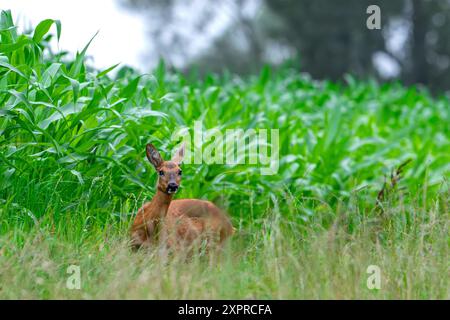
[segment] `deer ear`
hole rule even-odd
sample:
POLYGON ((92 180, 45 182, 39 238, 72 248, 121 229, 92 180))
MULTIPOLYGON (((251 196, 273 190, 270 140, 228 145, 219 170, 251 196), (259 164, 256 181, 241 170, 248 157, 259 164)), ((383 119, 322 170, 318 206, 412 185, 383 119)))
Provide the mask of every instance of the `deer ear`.
POLYGON ((183 158, 185 154, 185 143, 183 142, 179 149, 177 151, 174 156, 173 156, 171 161, 172 161, 178 164, 178 165, 182 163, 183 158))
POLYGON ((146 148, 146 152, 147 158, 149 161, 156 169, 160 167, 163 162, 163 160, 160 154, 155 147, 151 144, 147 144, 146 148))

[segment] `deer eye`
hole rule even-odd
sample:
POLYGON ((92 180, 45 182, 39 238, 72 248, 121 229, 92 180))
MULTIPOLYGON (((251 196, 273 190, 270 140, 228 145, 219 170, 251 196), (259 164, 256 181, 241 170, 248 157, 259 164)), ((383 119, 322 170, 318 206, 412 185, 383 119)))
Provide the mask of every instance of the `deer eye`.
POLYGON ((179 170, 178 173, 179 176, 183 175, 182 174, 182 170, 179 170))
POLYGON ((162 170, 159 171, 159 176, 164 176, 164 171, 162 170))

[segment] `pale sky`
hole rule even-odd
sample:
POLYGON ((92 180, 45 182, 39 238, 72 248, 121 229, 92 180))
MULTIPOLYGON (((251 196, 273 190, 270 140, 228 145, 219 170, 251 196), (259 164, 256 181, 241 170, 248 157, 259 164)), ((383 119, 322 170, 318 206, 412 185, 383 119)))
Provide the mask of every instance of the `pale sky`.
MULTIPOLYGON (((19 27, 30 26, 35 26, 41 21, 48 18, 62 21, 62 32, 59 47, 72 53, 81 51, 95 33, 100 32, 89 47, 87 54, 94 58, 93 64, 99 68, 104 68, 120 63, 143 69, 146 64, 143 59, 146 48, 146 29, 144 16, 123 8, 114 0, 78 0, 74 1, 40 0, 1 0, 0 10, 11 9, 14 21, 19 27)), ((52 33, 56 33, 55 28, 52 33)))
MULTIPOLYGON (((100 70, 119 63, 137 68, 141 72, 147 72, 149 68, 153 67, 158 58, 149 38, 148 30, 151 29, 149 16, 120 6, 116 0, 1 0, 0 10, 10 9, 16 24, 20 27, 36 26, 40 21, 49 18, 60 20, 62 24, 62 33, 59 48, 72 54, 82 50, 95 33, 99 33, 89 47, 87 55, 92 58, 91 63, 100 70)), ((198 20, 205 2, 211 0, 194 0, 187 4, 181 0, 176 2, 175 12, 176 22, 165 26, 163 30, 176 33, 189 39, 182 48, 174 48, 169 52, 173 57, 167 56, 175 66, 182 67, 184 62, 188 61, 208 48, 212 40, 220 35, 229 25, 234 23, 233 19, 236 9, 231 1, 220 2, 210 14, 211 17, 205 27, 203 33, 199 34, 192 27, 198 20), (177 58, 177 50, 183 55, 177 58)), ((398 75, 400 67, 394 60, 387 55, 380 52, 373 56, 373 61, 382 76, 389 78, 398 75)), ((393 51, 402 51, 407 27, 399 21, 387 29, 388 35, 391 40, 388 44, 393 51)), ((246 9, 246 15, 253 16, 257 13, 262 0, 249 1, 250 7, 246 9)), ((57 48, 55 40, 54 48, 57 48)))

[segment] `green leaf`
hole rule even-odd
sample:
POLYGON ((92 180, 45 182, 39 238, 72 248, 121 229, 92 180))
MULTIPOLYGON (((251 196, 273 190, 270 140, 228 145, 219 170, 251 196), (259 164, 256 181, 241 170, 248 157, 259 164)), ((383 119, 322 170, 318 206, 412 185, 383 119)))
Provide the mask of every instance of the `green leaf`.
POLYGON ((41 82, 44 88, 48 88, 52 83, 53 82, 56 75, 60 69, 61 67, 61 63, 52 63, 46 70, 43 75, 42 78, 42 82, 41 82))
POLYGON ((5 61, 0 60, 0 67, 2 67, 14 72, 21 76, 21 77, 26 78, 26 77, 23 73, 13 66, 8 63, 4 62, 5 61))
POLYGON ((123 89, 120 94, 122 96, 126 98, 131 98, 136 92, 138 87, 139 81, 141 77, 139 76, 129 82, 129 84, 125 87, 123 89))
POLYGON ((31 43, 31 40, 27 38, 22 38, 22 39, 15 43, 9 44, 0 44, 0 53, 7 53, 15 51, 21 48, 26 45, 31 43))
POLYGON ((106 69, 98 74, 97 74, 96 78, 100 78, 104 76, 114 69, 119 65, 121 64, 119 63, 116 64, 106 69))
POLYGON ((82 66, 84 62, 86 52, 91 43, 98 33, 98 31, 97 31, 84 48, 81 53, 77 53, 76 58, 69 72, 69 76, 73 78, 77 78, 81 70, 82 66))
POLYGON ((83 110, 83 106, 71 103, 69 104, 64 106, 60 108, 58 108, 58 112, 53 113, 53 114, 38 124, 39 127, 44 130, 47 129, 50 124, 63 118, 71 114, 74 114, 79 112, 83 110))
POLYGON ((80 88, 80 84, 77 80, 67 76, 63 75, 63 77, 67 79, 71 84, 73 96, 73 102, 75 103, 77 101, 79 93, 80 88))
POLYGON ((13 22, 12 16, 10 10, 2 10, 0 14, 0 29, 3 30, 8 30, 10 31, 8 35, 6 40, 2 37, 2 41, 6 43, 7 42, 15 42, 17 38, 17 32, 13 22))
POLYGON ((82 185, 84 184, 84 180, 81 173, 78 171, 74 170, 70 170, 70 172, 76 176, 81 186, 82 185))
POLYGON ((270 71, 270 67, 267 65, 265 65, 262 70, 260 75, 259 84, 261 88, 264 88, 268 81, 269 81, 271 73, 270 71))
POLYGON ((53 24, 55 24, 57 28, 57 37, 58 41, 59 41, 61 33, 61 24, 59 20, 47 19, 40 22, 35 29, 34 35, 33 36, 33 40, 37 43, 39 43, 42 39, 48 32, 50 28, 53 24))
POLYGON ((84 160, 88 158, 88 156, 86 155, 81 155, 76 153, 72 153, 68 155, 59 159, 58 162, 59 163, 65 163, 69 164, 70 163, 79 162, 84 160))

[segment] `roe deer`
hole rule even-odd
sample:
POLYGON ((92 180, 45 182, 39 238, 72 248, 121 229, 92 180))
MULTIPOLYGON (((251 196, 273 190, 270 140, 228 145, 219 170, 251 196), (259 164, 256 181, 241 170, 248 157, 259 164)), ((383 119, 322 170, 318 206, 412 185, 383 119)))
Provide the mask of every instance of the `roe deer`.
POLYGON ((159 174, 156 193, 151 201, 143 205, 138 212, 131 229, 131 240, 133 248, 148 247, 158 242, 171 248, 180 248, 190 246, 199 241, 206 240, 208 248, 214 244, 220 244, 233 233, 234 229, 227 215, 211 202, 197 199, 188 199, 172 200, 173 194, 177 192, 181 179, 182 172, 180 167, 185 151, 184 143, 171 161, 164 161, 159 153, 152 144, 147 144, 146 149, 146 154, 149 161, 159 174))

